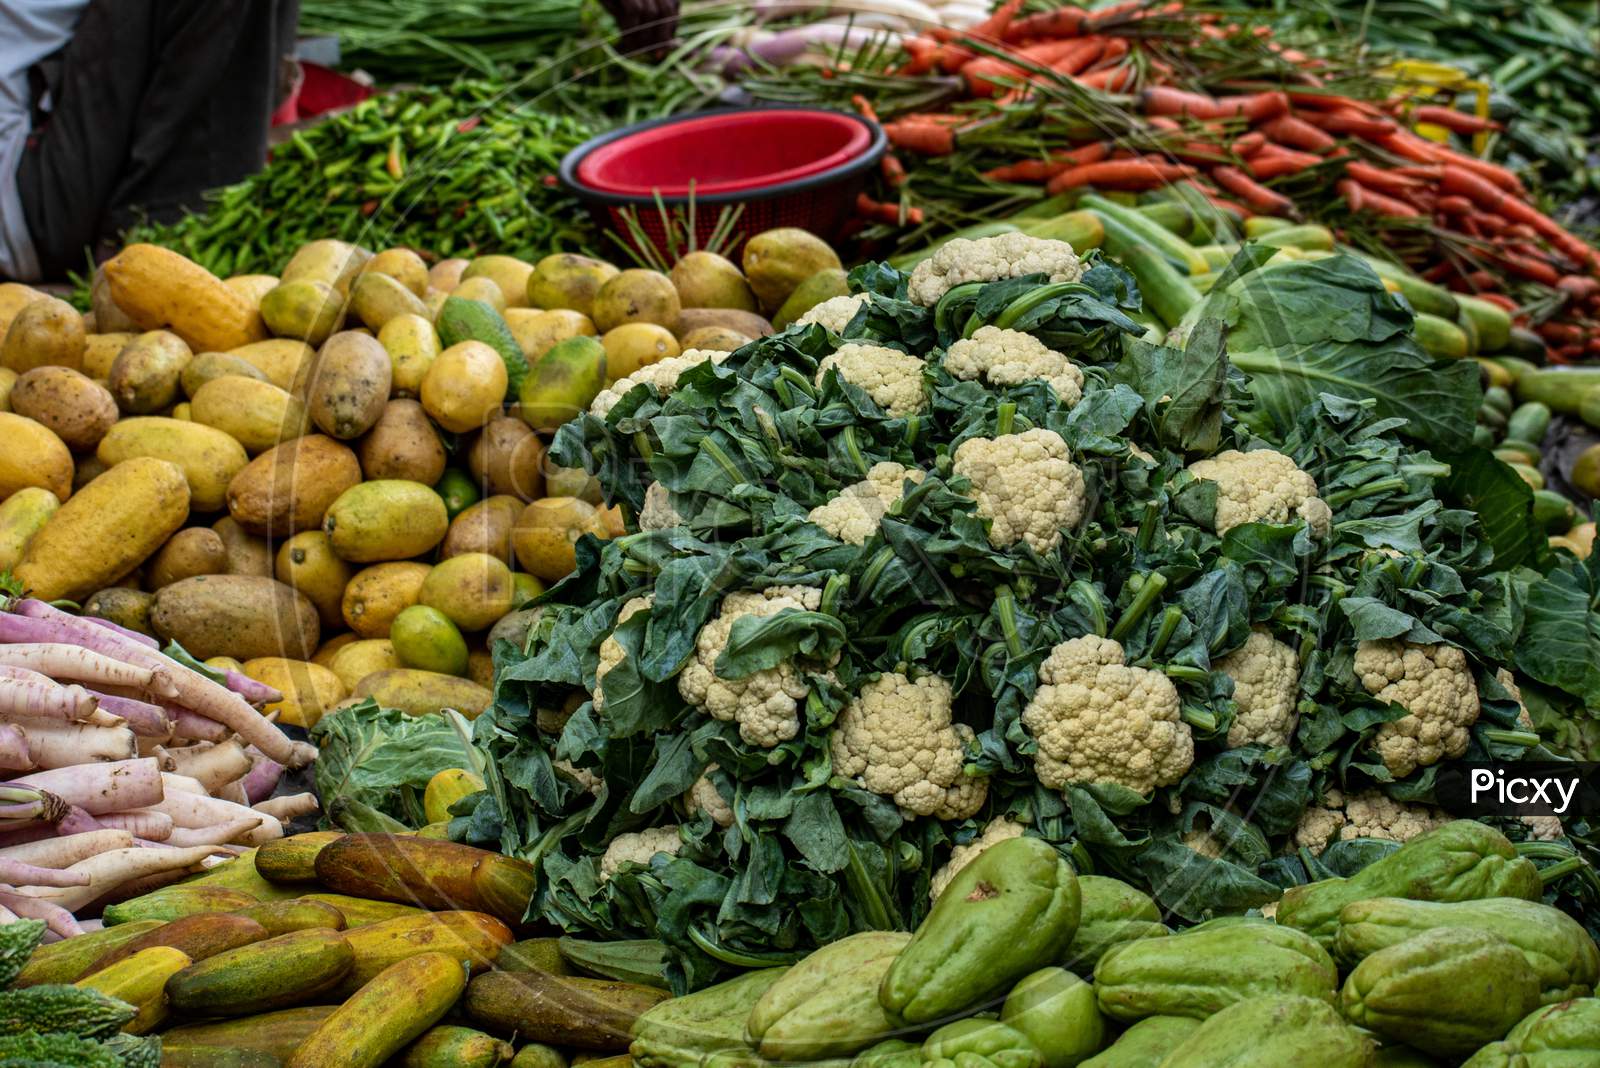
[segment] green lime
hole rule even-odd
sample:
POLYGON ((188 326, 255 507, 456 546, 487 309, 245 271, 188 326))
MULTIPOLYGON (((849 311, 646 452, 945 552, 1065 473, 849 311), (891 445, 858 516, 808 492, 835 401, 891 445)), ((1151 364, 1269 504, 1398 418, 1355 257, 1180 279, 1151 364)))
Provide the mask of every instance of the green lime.
POLYGON ((479 501, 481 496, 480 491, 468 473, 456 468, 447 468, 434 488, 444 501, 448 517, 453 519, 460 513, 479 501))
POLYGON ((466 673, 468 665, 468 648, 463 636, 452 621, 437 609, 424 605, 413 605, 400 612, 392 622, 389 638, 398 659, 407 667, 458 676, 466 673))

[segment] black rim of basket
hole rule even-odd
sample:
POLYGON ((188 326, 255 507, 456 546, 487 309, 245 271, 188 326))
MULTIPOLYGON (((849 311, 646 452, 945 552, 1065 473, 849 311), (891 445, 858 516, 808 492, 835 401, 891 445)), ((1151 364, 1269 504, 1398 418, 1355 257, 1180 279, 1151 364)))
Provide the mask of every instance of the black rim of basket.
POLYGON ((577 179, 577 167, 588 154, 609 143, 645 130, 720 114, 755 113, 767 111, 806 111, 844 116, 866 127, 871 137, 866 149, 856 157, 813 175, 780 183, 762 189, 709 194, 660 195, 659 202, 669 206, 685 206, 692 201, 697 205, 719 205, 769 200, 811 190, 853 177, 877 165, 888 145, 882 127, 858 115, 838 110, 777 105, 765 107, 739 107, 714 109, 644 121, 594 137, 573 149, 562 159, 558 172, 561 183, 584 202, 613 206, 654 206, 658 198, 651 194, 623 194, 594 189, 583 184, 577 179))

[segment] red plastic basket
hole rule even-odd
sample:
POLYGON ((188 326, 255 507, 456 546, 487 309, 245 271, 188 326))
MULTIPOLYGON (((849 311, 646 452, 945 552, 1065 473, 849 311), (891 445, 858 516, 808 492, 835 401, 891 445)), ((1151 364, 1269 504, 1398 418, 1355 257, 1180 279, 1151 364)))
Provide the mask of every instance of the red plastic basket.
POLYGON ((639 227, 664 257, 669 253, 663 208, 687 223, 691 190, 696 243, 707 242, 726 206, 743 205, 727 253, 736 256, 746 237, 774 227, 798 226, 832 242, 853 214, 856 197, 886 148, 885 136, 879 126, 855 115, 821 109, 744 108, 655 120, 620 129, 585 142, 567 155, 560 166, 561 181, 581 199, 598 223, 631 245, 634 239, 623 214, 631 209, 639 227))

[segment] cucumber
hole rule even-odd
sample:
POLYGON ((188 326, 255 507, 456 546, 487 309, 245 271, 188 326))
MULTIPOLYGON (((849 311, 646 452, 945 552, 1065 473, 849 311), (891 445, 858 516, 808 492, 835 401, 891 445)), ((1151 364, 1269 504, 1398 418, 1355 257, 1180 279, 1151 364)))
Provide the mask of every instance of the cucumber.
POLYGON ((1455 298, 1460 311, 1458 318, 1472 320, 1481 339, 1481 350, 1487 352, 1498 352, 1504 349, 1509 342, 1511 327, 1511 316, 1506 310, 1481 298, 1465 294, 1456 294, 1455 298))
POLYGON ((1546 483, 1543 475, 1535 468, 1525 464, 1512 462, 1507 465, 1532 488, 1536 490, 1543 489, 1546 483))
POLYGON ((1195 243, 1215 242, 1225 244, 1238 242, 1242 220, 1236 213, 1217 207, 1197 189, 1187 184, 1168 187, 1167 192, 1175 199, 1185 204, 1190 210, 1193 220, 1192 226, 1187 238, 1195 243))
POLYGON ((232 912, 258 903, 254 897, 241 891, 219 886, 181 884, 163 888, 130 900, 107 906, 101 915, 105 926, 120 925, 131 921, 153 919, 168 922, 203 913, 232 912))
POLYGON ((1534 490, 1533 499, 1533 520, 1540 525, 1546 533, 1557 535, 1567 533, 1577 521, 1578 515, 1576 506, 1566 497, 1558 493, 1544 489, 1534 490))
POLYGON ((1496 386, 1509 389, 1514 386, 1515 378, 1508 370, 1493 360, 1480 355, 1473 358, 1479 365, 1481 373, 1480 378, 1489 386, 1496 386))
POLYGON ((1460 327, 1437 316, 1420 312, 1415 315, 1415 335, 1419 344, 1427 354, 1437 359, 1460 359, 1469 356, 1469 343, 1466 335, 1460 327))
POLYGON ((180 971, 167 982, 166 991, 173 1010, 192 1015, 244 1015, 286 1008, 316 1000, 318 996, 334 988, 352 968, 355 954, 341 933, 328 928, 297 931, 219 954, 180 971))
POLYGON ((1508 390, 1498 386, 1491 386, 1484 391, 1484 403, 1488 404, 1509 417, 1513 408, 1513 400, 1508 390))
MULTIPOLYGON (((564 940, 556 937, 535 937, 515 942, 502 948, 495 961, 495 968, 505 971, 540 971, 555 975, 566 975, 575 974, 562 953, 559 944, 564 940)), ((596 943, 603 946, 608 944, 596 943)))
POLYGON ((1334 247, 1334 234, 1326 227, 1313 224, 1303 224, 1271 230, 1255 239, 1262 244, 1275 247, 1292 247, 1307 251, 1331 251, 1334 247))
POLYGON ((1536 443, 1542 443, 1552 420, 1552 410, 1545 404, 1538 402, 1526 402, 1519 405, 1511 412, 1506 425, 1506 434, 1510 438, 1536 443))
POLYGON ((1537 466, 1542 456, 1542 451, 1539 444, 1523 439, 1508 436, 1500 442, 1499 447, 1514 450, 1523 454, 1531 465, 1537 466))
POLYGON ((1455 325, 1462 331, 1467 340, 1469 357, 1477 357, 1480 351, 1480 335, 1475 321, 1470 316, 1461 316, 1455 321, 1455 325))
POLYGON ((1480 423, 1474 427, 1473 444, 1482 447, 1492 447, 1495 440, 1495 434, 1491 428, 1480 423))
POLYGON ((1392 283, 1416 311, 1438 316, 1452 322, 1459 318, 1458 305, 1455 296, 1443 288, 1428 282, 1395 263, 1378 257, 1357 253, 1386 283, 1392 283))
MULTIPOLYGON (((1070 191, 1041 199, 1026 206, 1009 216, 1006 221, 1016 223, 1024 220, 1050 218, 1072 210, 1077 200, 1077 190, 1070 191)), ((952 236, 968 236, 965 230, 955 232, 952 236)), ((992 225, 988 223, 979 223, 977 227, 992 225)))
POLYGON ((1547 357, 1547 346, 1538 334, 1521 326, 1513 325, 1510 332, 1505 350, 1506 355, 1541 364, 1547 357))
POLYGON ((1572 485, 1591 498, 1600 496, 1600 443, 1587 448, 1578 456, 1568 477, 1572 485))
POLYGON ((1511 375, 1514 384, 1519 381, 1524 374, 1541 369, 1542 365, 1517 356, 1501 355, 1495 355, 1489 358, 1511 375))
POLYGON ((1121 257, 1122 263, 1137 279, 1144 301, 1168 327, 1176 326, 1186 312, 1202 299, 1201 294, 1190 281, 1176 270, 1158 250, 1148 245, 1139 244, 1128 249, 1121 257))
POLYGON ((345 836, 341 831, 317 831, 304 833, 266 842, 255 851, 254 865, 257 873, 265 879, 275 883, 292 882, 316 882, 315 857, 324 846, 345 836))
POLYGON ((1578 414, 1584 393, 1600 385, 1600 368, 1538 368, 1518 376, 1516 390, 1518 401, 1540 401, 1556 412, 1572 415, 1578 414))
POLYGON ((1590 427, 1600 428, 1600 385, 1585 391, 1580 398, 1578 412, 1579 417, 1590 427))
POLYGON ((295 931, 316 928, 345 929, 346 923, 343 914, 333 906, 324 902, 307 899, 292 900, 261 903, 238 911, 235 916, 253 921, 264 929, 264 937, 274 937, 295 931))
POLYGON ((1489 405, 1481 405, 1478 411, 1476 419, 1477 423, 1486 426, 1499 433, 1503 433, 1508 419, 1501 410, 1489 405))
POLYGON ((1238 245, 1211 244, 1196 247, 1196 250, 1205 260, 1210 271, 1222 271, 1239 251, 1238 245))
POLYGON ((290 899, 302 892, 297 888, 273 884, 265 879, 257 872, 254 860, 257 850, 251 849, 245 851, 236 858, 219 864, 203 873, 187 878, 175 885, 193 886, 197 885, 220 886, 244 892, 263 902, 290 899))
POLYGON ((477 973, 492 967, 502 949, 513 941, 510 930, 497 919, 479 912, 458 910, 426 913, 368 925, 344 932, 355 961, 333 992, 333 1000, 343 1000, 393 964, 424 951, 445 952, 477 973))
POLYGON ((459 962, 446 953, 429 952, 402 960, 379 974, 331 1014, 294 1052, 287 1062, 287 1068, 377 1068, 429 1029, 458 1001, 466 985, 466 973, 459 962))
POLYGON ((373 900, 343 894, 318 892, 304 895, 307 899, 319 901, 332 906, 344 916, 347 928, 351 929, 404 916, 413 916, 422 914, 426 911, 417 907, 393 902, 373 900))
POLYGON ((189 957, 179 949, 157 946, 140 951, 75 983, 78 988, 94 990, 133 1006, 138 1014, 123 1029, 135 1035, 147 1034, 159 1027, 167 1017, 167 1000, 163 989, 168 979, 192 963, 189 957))
POLYGON ((495 1033, 516 1033, 530 1041, 604 1053, 620 1052, 628 1048, 630 1031, 639 1016, 670 996, 663 990, 636 984, 571 977, 558 977, 539 972, 510 972, 490 971, 471 979, 462 1007, 470 1020, 495 1033))
POLYGON ((1538 463, 1538 456, 1536 452, 1531 453, 1523 448, 1503 443, 1493 450, 1493 455, 1498 459, 1510 465, 1517 465, 1532 466, 1538 463))
POLYGON ((470 1028, 452 1025, 434 1026, 409 1046, 399 1059, 400 1068, 494 1068, 512 1059, 515 1051, 509 1043, 470 1028))
POLYGON ((513 399, 517 397, 523 380, 529 371, 527 360, 504 318, 492 307, 484 302, 452 296, 445 299, 435 322, 443 349, 467 340, 478 340, 496 350, 505 366, 508 378, 507 397, 513 399))
MULTIPOLYGON (((164 1052, 177 1049, 222 1051, 239 1050, 266 1055, 279 1060, 285 1059, 335 1011, 336 1006, 310 1006, 216 1022, 189 1024, 171 1029, 163 1034, 164 1052)), ((203 1065, 210 1063, 196 1058, 192 1063, 203 1065)))
POLYGON ((107 951, 84 972, 84 978, 91 977, 125 959, 154 948, 166 948, 181 952, 192 963, 266 938, 269 934, 262 925, 242 916, 219 914, 205 914, 185 918, 164 924, 119 947, 107 951))
POLYGON ((1104 239, 1104 228, 1099 216, 1089 211, 1070 211, 1046 218, 1030 221, 1022 226, 1022 231, 1031 236, 1051 240, 1065 241, 1080 252, 1099 247, 1104 239))
POLYGON ((162 926, 161 920, 146 920, 133 922, 80 935, 41 947, 36 951, 16 979, 16 985, 20 987, 51 983, 72 983, 85 975, 102 956, 131 942, 162 926))
POLYGON ((204 1046, 173 1046, 170 1041, 163 1041, 160 1062, 163 1068, 282 1068, 282 1059, 267 1053, 239 1048, 232 1049, 204 1046))
MULTIPOLYGON (((1148 245, 1183 266, 1188 274, 1199 274, 1209 269, 1206 259, 1189 243, 1148 216, 1136 210, 1125 208, 1093 193, 1081 197, 1082 206, 1099 214, 1103 222, 1114 223, 1133 236, 1134 243, 1148 245)), ((1108 248, 1110 248, 1110 233, 1108 232, 1108 248)))
POLYGON ((1204 295, 1209 293, 1222 273, 1221 271, 1213 271, 1202 274, 1191 276, 1189 280, 1191 284, 1200 294, 1204 295))
POLYGON ((1244 235, 1250 239, 1256 239, 1268 233, 1279 230, 1287 229, 1295 225, 1291 220, 1268 216, 1254 216, 1244 220, 1244 235))
POLYGON ((1187 205, 1180 201, 1172 199, 1162 199, 1139 205, 1135 210, 1158 225, 1181 238, 1185 237, 1192 231, 1194 223, 1194 215, 1187 205))

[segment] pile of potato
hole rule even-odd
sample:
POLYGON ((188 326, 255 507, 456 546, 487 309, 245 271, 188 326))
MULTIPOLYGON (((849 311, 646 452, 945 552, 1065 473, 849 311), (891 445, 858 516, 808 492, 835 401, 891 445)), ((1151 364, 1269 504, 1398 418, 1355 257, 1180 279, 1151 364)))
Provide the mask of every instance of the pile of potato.
POLYGON ((475 715, 491 701, 493 626, 575 567, 574 544, 583 533, 615 537, 625 526, 586 474, 547 464, 545 437, 613 381, 689 347, 732 350, 786 320, 844 289, 844 275, 832 250, 807 233, 787 229, 748 241, 744 270, 713 252, 690 252, 666 274, 563 253, 532 264, 504 255, 429 263, 409 248, 375 253, 328 239, 303 246, 279 275, 218 279, 175 252, 149 245, 131 245, 97 271, 89 314, 23 285, 0 286, 0 566, 37 597, 78 601, 87 612, 169 641, 216 666, 237 669, 286 694, 275 710, 286 724, 308 726, 342 701, 369 696, 417 715, 449 706, 475 715), (441 308, 451 295, 478 301, 496 312, 531 369, 519 394, 508 388, 506 351, 474 339, 443 346, 441 308))

